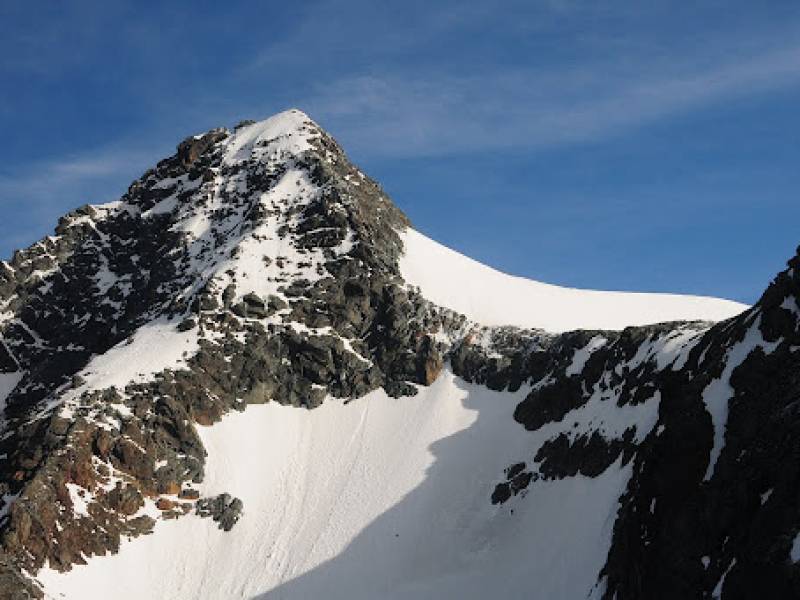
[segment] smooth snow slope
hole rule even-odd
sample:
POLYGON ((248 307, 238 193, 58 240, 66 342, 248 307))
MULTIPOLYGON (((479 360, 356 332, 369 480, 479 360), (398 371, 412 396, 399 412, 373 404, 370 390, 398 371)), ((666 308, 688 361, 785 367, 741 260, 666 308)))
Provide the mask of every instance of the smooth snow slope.
POLYGON ((500 593, 510 598, 586 598, 591 592, 608 550, 619 497, 629 478, 629 468, 613 465, 599 477, 535 482, 524 501, 496 507, 488 499, 504 468, 542 443, 538 435, 527 432, 512 419, 513 409, 526 392, 495 392, 465 383, 446 370, 430 388, 420 388, 418 396, 390 399, 381 390, 347 404, 331 399, 312 411, 271 404, 250 406, 201 431, 209 456, 203 494, 229 492, 244 499, 244 516, 230 533, 222 533, 212 521, 191 515, 174 521, 158 521, 154 534, 123 543, 119 555, 95 558, 63 575, 44 569, 39 577, 51 598, 82 600, 107 598, 112 589, 115 600, 202 598, 206 600, 249 598, 309 599, 488 598, 500 593))
POLYGON ((480 263, 442 245, 409 228, 401 234, 406 252, 400 261, 400 271, 407 283, 421 288, 423 296, 437 304, 464 314, 473 321, 487 326, 508 325, 559 332, 581 329, 619 330, 629 326, 681 320, 698 320, 719 321, 736 315, 750 307, 733 301, 708 297, 666 294, 598 291, 561 287, 505 274, 480 263))

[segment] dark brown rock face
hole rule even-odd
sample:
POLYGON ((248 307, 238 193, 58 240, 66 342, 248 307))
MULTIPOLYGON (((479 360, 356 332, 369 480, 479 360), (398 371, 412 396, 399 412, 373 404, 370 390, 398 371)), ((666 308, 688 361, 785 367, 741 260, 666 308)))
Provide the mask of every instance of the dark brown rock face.
POLYGON ((211 146, 227 137, 227 133, 223 130, 215 130, 204 135, 189 137, 179 144, 177 148, 176 158, 182 167, 187 169, 193 165, 211 146))
POLYGON ((443 368, 444 364, 442 356, 437 349, 434 341, 429 335, 423 338, 418 351, 418 379, 424 385, 429 386, 437 379, 443 368))

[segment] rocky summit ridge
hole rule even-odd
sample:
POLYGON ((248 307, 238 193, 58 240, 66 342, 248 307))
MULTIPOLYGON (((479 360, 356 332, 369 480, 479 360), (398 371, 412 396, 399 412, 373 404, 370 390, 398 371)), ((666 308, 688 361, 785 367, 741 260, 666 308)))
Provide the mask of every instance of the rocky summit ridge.
POLYGON ((531 435, 531 448, 490 481, 486 504, 512 508, 540 484, 574 478, 594 478, 616 464, 630 469, 614 520, 610 547, 591 593, 600 598, 736 598, 800 596, 800 423, 798 412, 800 256, 794 256, 753 308, 723 322, 673 322, 608 331, 549 332, 515 327, 489 327, 427 300, 423 290, 404 280, 399 265, 409 221, 375 182, 350 163, 337 142, 300 111, 291 110, 268 119, 186 138, 171 156, 140 177, 117 202, 80 208, 61 219, 55 233, 0 264, 0 541, 0 598, 42 597, 37 572, 77 569, 91 557, 124 551, 125 540, 158 531, 159 521, 208 517, 233 536, 244 505, 234 488, 214 497, 200 497, 207 454, 197 430, 249 405, 272 401, 313 410, 327 398, 356 399, 378 389, 399 399, 435 382, 445 367, 464 381, 500 391, 526 391, 513 416, 531 435))
POLYGON ((210 424, 230 410, 271 399, 312 409, 328 394, 353 398, 382 385, 394 395, 414 392, 408 382, 425 382, 442 366, 434 343, 423 335, 445 312, 430 310, 415 293, 403 290, 395 264, 402 247, 397 231, 408 222, 377 185, 347 161, 337 143, 299 111, 289 111, 259 123, 243 123, 232 132, 219 129, 183 141, 174 155, 142 175, 119 201, 100 206, 86 206, 62 218, 55 233, 1 265, 2 352, 0 366, 8 380, 19 380, 6 399, 2 442, 3 550, 9 561, 31 574, 46 564, 65 570, 94 554, 118 550, 121 537, 150 532, 154 517, 177 516, 190 509, 191 483, 202 479, 204 451, 191 423, 210 424))

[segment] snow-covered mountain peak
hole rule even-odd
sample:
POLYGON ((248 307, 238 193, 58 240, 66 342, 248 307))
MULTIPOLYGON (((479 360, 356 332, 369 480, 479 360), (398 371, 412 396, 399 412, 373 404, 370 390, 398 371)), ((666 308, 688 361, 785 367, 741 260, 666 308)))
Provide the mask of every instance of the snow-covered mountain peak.
POLYGON ((310 149, 312 141, 318 139, 322 134, 320 127, 304 113, 296 109, 290 109, 261 121, 244 123, 237 127, 225 142, 224 164, 234 164, 249 160, 271 160, 296 156, 310 149))
POLYGON ((291 110, 271 118, 192 136, 140 177, 117 202, 80 208, 61 219, 56 233, 0 264, 0 536, 0 594, 12 588, 14 600, 37 596, 37 579, 50 596, 87 599, 113 591, 118 598, 388 597, 539 598, 688 597, 757 580, 779 598, 796 569, 789 543, 800 526, 785 510, 800 482, 788 465, 800 421, 790 409, 798 396, 798 257, 753 308, 711 298, 569 289, 504 275, 417 233, 377 184, 351 163, 336 142, 301 111, 291 110), (738 535, 737 520, 765 523, 738 535), (757 561, 772 556, 767 571, 757 561))

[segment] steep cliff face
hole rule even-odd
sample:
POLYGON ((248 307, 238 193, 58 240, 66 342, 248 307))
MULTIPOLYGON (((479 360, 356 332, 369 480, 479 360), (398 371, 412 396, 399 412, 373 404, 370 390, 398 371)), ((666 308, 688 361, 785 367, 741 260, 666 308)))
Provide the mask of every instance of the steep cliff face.
POLYGON ((749 597, 766 588, 777 597, 800 594, 794 560, 800 557, 796 431, 798 280, 796 256, 753 308, 707 298, 568 290, 501 275, 416 234, 378 185, 351 164, 335 141, 300 111, 188 138, 113 204, 85 207, 61 219, 55 234, 0 265, 0 396, 5 403, 0 444, 0 588, 8 598, 39 596, 93 597, 113 581, 119 597, 305 597, 323 592, 338 597, 484 596, 494 590, 537 597, 749 597))
POLYGON ((621 332, 574 332, 543 340, 511 332, 489 345, 496 355, 491 358, 484 348, 461 344, 450 354, 455 373, 498 390, 528 383, 533 388, 517 406, 513 417, 540 440, 535 449, 510 466, 492 496, 493 503, 525 502, 512 497, 535 487, 535 483, 579 476, 597 477, 618 462, 631 468, 615 519, 612 542, 596 591, 602 598, 718 598, 797 597, 800 593, 800 514, 797 503, 800 491, 796 459, 800 432, 797 414, 800 348, 798 296, 800 255, 789 260, 789 268, 778 275, 755 306, 733 318, 717 324, 671 323, 626 329, 621 332))

